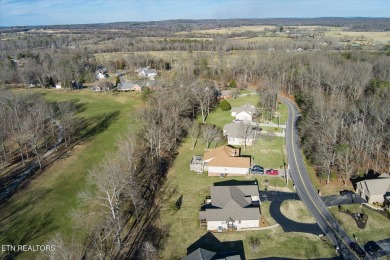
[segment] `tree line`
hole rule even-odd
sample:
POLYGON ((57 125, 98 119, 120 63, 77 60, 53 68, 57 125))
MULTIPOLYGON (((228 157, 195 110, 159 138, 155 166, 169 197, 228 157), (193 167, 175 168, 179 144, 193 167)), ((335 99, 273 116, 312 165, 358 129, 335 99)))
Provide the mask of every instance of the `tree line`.
POLYGON ((35 158, 42 169, 42 156, 48 149, 53 147, 57 150, 58 140, 62 140, 66 145, 70 144, 74 129, 73 116, 76 110, 72 102, 67 101, 56 103, 51 103, 42 98, 42 96, 35 94, 28 94, 15 93, 5 90, 0 90, 0 126, 1 164, 3 169, 8 165, 21 163, 22 167, 28 161, 35 158))

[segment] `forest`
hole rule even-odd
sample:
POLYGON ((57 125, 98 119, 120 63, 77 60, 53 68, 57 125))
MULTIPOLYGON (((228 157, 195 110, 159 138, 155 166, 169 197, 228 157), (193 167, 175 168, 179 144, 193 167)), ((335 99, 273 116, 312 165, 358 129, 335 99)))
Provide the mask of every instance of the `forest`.
MULTIPOLYGON (((127 258, 154 259, 163 245, 164 231, 154 224, 160 206, 165 204, 170 192, 161 190, 167 172, 183 139, 187 136, 203 136, 204 140, 221 138, 220 130, 211 125, 204 124, 200 127, 196 120, 199 114, 204 119, 217 105, 217 90, 227 89, 230 81, 235 80, 239 88, 255 88, 259 96, 257 105, 262 113, 268 115, 276 110, 279 93, 288 96, 298 104, 302 114, 299 124, 302 147, 309 162, 314 166, 317 176, 329 183, 331 179, 342 179, 346 186, 351 178, 362 176, 370 170, 380 173, 390 172, 390 67, 389 44, 367 49, 338 48, 335 42, 324 47, 309 36, 289 41, 246 43, 234 40, 234 37, 249 36, 254 33, 246 31, 227 35, 203 35, 204 39, 198 39, 199 33, 192 30, 255 25, 272 25, 279 31, 283 27, 308 25, 329 26, 349 26, 349 31, 390 31, 390 19, 341 18, 333 19, 301 19, 178 21, 59 26, 40 28, 1 28, 0 33, 4 36, 0 42, 0 120, 1 170, 15 164, 22 165, 33 157, 42 169, 42 155, 56 145, 60 133, 66 146, 82 138, 85 124, 75 117, 80 107, 70 101, 51 104, 39 95, 16 93, 13 89, 34 87, 51 88, 58 82, 70 92, 75 82, 96 84, 95 71, 104 67, 114 74, 121 70, 133 71, 138 67, 149 66, 163 72, 159 80, 161 87, 147 92, 143 95, 143 104, 137 111, 126 135, 117 142, 118 152, 106 156, 100 164, 91 168, 86 181, 97 190, 79 194, 88 210, 74 213, 75 222, 86 235, 81 244, 58 236, 51 241, 61 249, 52 252, 66 258, 122 259, 127 258), (173 54, 162 57, 152 55, 150 51, 183 52, 187 58, 183 59, 173 54), (100 60, 98 54, 111 54, 121 58, 100 60), (184 31, 190 33, 180 38, 175 33, 184 31), (304 51, 286 52, 286 48, 293 50, 300 48, 304 51)), ((61 256, 52 255, 55 260, 61 256)))

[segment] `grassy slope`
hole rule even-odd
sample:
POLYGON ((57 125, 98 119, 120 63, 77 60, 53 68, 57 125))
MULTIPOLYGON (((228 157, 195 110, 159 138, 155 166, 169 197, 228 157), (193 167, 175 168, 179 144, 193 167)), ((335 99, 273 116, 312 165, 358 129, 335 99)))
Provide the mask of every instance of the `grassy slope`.
POLYGON ((368 215, 367 223, 365 229, 359 229, 356 224, 352 217, 344 213, 338 212, 338 207, 333 207, 329 209, 331 213, 342 227, 351 237, 354 235, 359 238, 358 239, 359 244, 364 244, 371 240, 379 240, 384 239, 390 237, 390 229, 385 227, 389 225, 389 220, 382 215, 376 212, 364 207, 361 208, 360 205, 344 205, 343 208, 345 210, 349 209, 351 212, 358 213, 362 212, 368 215))
MULTIPOLYGON (((106 154, 115 150, 115 143, 119 135, 125 132, 129 119, 128 115, 139 102, 139 98, 135 94, 125 93, 117 96, 92 93, 86 90, 79 92, 60 92, 52 90, 39 90, 49 101, 59 101, 75 99, 86 105, 86 110, 79 114, 80 117, 88 117, 119 111, 119 115, 106 130, 73 148, 67 157, 58 161, 50 166, 40 175, 3 206, 0 215, 0 244, 44 244, 54 233, 60 233, 69 237, 75 232, 71 215, 72 210, 79 208, 80 204, 76 195, 86 187, 85 178, 89 169, 100 161, 106 154), (8 217, 4 214, 12 214, 12 217, 8 217)), ((33 254, 22 254, 23 258, 27 257, 31 258, 33 254)))
MULTIPOLYGON (((223 178, 215 177, 209 177, 205 174, 197 174, 189 170, 189 164, 193 155, 203 155, 205 151, 205 145, 200 139, 194 150, 191 150, 191 141, 187 138, 180 148, 174 163, 169 172, 165 186, 166 189, 175 190, 174 194, 161 213, 160 223, 168 229, 169 235, 167 240, 161 257, 164 259, 177 259, 186 255, 186 249, 199 238, 205 234, 206 230, 199 228, 198 213, 199 207, 207 195, 210 195, 210 187, 215 182, 223 181, 232 179, 241 180, 249 180, 258 179, 261 190, 265 188, 264 184, 265 176, 237 177, 227 177, 223 178), (181 195, 183 195, 183 201, 181 209, 177 211, 172 210, 172 206, 181 195)), ((313 257, 322 256, 329 257, 334 255, 332 248, 320 241, 318 237, 312 235, 291 233, 287 234, 280 227, 270 230, 247 232, 238 232, 226 234, 217 234, 216 237, 222 241, 243 240, 244 242, 245 253, 248 258, 272 256, 297 257, 304 258, 308 256, 313 257), (247 239, 251 235, 256 235, 260 237, 262 241, 261 248, 259 252, 252 254, 248 248, 247 239)), ((215 124, 222 127, 225 122, 231 122, 230 112, 217 109, 208 116, 207 122, 215 124)), ((238 106, 249 102, 255 104, 257 97, 254 95, 228 101, 234 106, 238 106)), ((274 186, 285 187, 285 181, 280 178, 269 178, 269 186, 274 186)), ((270 216, 267 209, 270 206, 266 203, 263 208, 267 221, 271 224, 276 224, 270 216)), ((269 151, 273 148, 280 150, 280 142, 276 141, 268 147, 269 151)), ((250 154, 252 147, 246 151, 250 154)))

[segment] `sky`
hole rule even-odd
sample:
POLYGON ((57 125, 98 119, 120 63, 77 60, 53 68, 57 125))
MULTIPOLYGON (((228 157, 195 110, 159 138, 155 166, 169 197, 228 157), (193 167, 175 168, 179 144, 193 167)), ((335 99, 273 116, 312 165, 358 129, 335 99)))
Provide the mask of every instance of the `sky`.
POLYGON ((390 0, 0 0, 0 26, 21 26, 44 25, 75 24, 101 23, 135 21, 156 21, 174 19, 221 19, 244 18, 285 18, 298 17, 302 18, 323 17, 390 17, 390 0))

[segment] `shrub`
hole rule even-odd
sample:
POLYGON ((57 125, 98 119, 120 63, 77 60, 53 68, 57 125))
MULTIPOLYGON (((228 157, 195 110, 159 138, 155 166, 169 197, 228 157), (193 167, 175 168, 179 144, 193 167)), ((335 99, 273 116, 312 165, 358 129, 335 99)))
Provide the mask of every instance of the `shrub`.
POLYGON ((220 108, 224 111, 230 110, 231 108, 231 106, 229 102, 225 100, 222 100, 220 104, 220 108))

